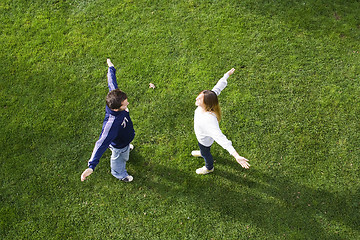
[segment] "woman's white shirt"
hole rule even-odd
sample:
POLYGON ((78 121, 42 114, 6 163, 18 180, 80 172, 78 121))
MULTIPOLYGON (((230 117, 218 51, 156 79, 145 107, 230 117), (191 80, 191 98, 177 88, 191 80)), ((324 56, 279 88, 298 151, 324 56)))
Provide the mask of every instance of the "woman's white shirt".
MULTIPOLYGON (((215 140, 221 147, 227 150, 230 154, 234 154, 235 150, 232 145, 232 143, 222 132, 219 126, 219 123, 215 114, 211 112, 206 112, 202 107, 198 107, 195 111, 194 118, 194 128, 197 139, 199 143, 207 147, 211 146, 215 140)), ((218 95, 220 94, 223 89, 227 86, 227 79, 229 76, 228 74, 224 74, 223 78, 219 80, 212 90, 218 95)))

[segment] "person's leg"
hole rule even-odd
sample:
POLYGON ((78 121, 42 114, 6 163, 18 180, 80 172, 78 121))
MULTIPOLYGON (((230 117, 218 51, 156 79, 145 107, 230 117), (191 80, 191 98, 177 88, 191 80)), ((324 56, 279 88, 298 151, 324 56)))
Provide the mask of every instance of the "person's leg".
POLYGON ((212 170, 214 168, 213 164, 214 162, 213 157, 210 151, 211 147, 212 146, 207 147, 202 145, 203 144, 198 143, 200 150, 201 155, 204 159, 205 161, 205 165, 208 170, 212 170))
POLYGON ((125 178, 129 175, 126 170, 126 163, 129 159, 130 146, 128 145, 127 147, 120 149, 115 148, 111 146, 110 147, 112 153, 110 161, 111 168, 111 172, 113 176, 121 180, 125 178))

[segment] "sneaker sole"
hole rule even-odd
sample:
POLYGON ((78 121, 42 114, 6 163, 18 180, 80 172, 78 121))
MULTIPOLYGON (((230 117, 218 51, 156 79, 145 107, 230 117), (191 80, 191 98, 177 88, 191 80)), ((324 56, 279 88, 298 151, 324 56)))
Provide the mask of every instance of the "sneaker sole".
POLYGON ((214 172, 214 169, 210 170, 206 171, 208 172, 198 172, 196 169, 196 173, 199 175, 204 175, 214 172))

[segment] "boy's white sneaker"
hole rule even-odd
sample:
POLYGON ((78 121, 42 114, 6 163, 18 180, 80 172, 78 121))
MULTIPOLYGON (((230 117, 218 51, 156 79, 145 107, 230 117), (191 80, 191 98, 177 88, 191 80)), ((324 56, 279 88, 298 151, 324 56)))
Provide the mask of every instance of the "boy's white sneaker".
POLYGON ((200 150, 195 150, 191 152, 192 156, 197 157, 201 157, 201 153, 200 150))
POLYGON ((132 182, 133 181, 133 177, 130 175, 126 176, 126 177, 121 179, 121 181, 126 182, 132 182))
POLYGON ((214 167, 210 170, 207 169, 206 166, 203 166, 203 167, 196 170, 196 173, 199 174, 203 175, 206 174, 210 173, 214 171, 214 167))

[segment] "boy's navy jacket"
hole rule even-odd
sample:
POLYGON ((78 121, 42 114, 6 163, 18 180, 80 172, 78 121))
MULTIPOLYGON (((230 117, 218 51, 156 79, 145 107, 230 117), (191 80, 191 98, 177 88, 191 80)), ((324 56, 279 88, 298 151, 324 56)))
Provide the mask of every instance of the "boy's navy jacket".
MULTIPOLYGON (((99 162, 100 158, 109 146, 110 145, 116 148, 120 149, 128 146, 135 136, 135 132, 133 126, 128 110, 120 111, 115 111, 111 110, 107 105, 101 133, 99 138, 95 145, 93 150, 92 155, 88 163, 89 168, 94 169, 99 162)), ((118 88, 115 75, 116 71, 114 67, 109 67, 108 72, 108 81, 109 91, 111 91, 118 88)))

